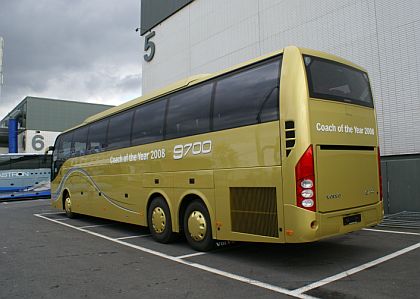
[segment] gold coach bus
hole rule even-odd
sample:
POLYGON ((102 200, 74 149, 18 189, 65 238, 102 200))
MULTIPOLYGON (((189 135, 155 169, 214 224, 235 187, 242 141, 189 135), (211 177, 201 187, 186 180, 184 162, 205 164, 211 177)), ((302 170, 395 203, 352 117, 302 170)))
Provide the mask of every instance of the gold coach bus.
POLYGON ((179 233, 183 233, 191 246, 197 250, 209 250, 216 240, 288 243, 309 242, 379 224, 383 217, 383 210, 377 129, 373 98, 367 73, 357 65, 335 56, 316 51, 291 46, 271 54, 247 62, 219 73, 192 77, 89 118, 79 126, 63 133, 57 138, 53 153, 52 182, 52 206, 65 211, 69 218, 80 213, 149 227, 154 240, 167 244, 179 233))

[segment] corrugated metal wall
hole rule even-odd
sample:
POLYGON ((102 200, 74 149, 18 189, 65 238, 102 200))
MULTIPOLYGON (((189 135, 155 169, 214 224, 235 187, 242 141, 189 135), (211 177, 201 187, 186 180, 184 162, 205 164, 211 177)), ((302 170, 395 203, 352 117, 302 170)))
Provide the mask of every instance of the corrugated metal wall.
POLYGON ((156 45, 156 55, 150 63, 143 62, 143 91, 147 92, 193 74, 214 72, 219 70, 291 44, 326 51, 346 58, 367 68, 370 74, 375 95, 382 155, 408 154, 420 152, 420 60, 420 0, 377 0, 373 1, 359 0, 298 0, 294 1, 268 0, 196 0, 153 29, 156 33, 153 41, 156 45))
POLYGON ((381 163, 382 169, 382 177, 384 196, 384 207, 385 213, 390 214, 397 213, 403 211, 420 211, 420 155, 397 157, 391 157, 383 158, 381 163))
POLYGON ((386 211, 391 213, 404 210, 413 211, 420 211, 420 154, 420 124, 420 0, 293 0, 196 0, 153 29, 156 34, 152 39, 156 46, 156 55, 150 63, 143 61, 143 91, 147 92, 188 76, 200 73, 211 73, 269 52, 291 45, 311 48, 328 52, 344 57, 366 68, 370 75, 373 88, 378 116, 379 137, 382 155, 387 156, 415 154, 408 158, 401 159, 392 157, 383 164, 386 211))
POLYGON ((46 131, 61 132, 77 125, 90 116, 103 111, 114 106, 93 104, 78 102, 58 100, 54 100, 41 98, 27 97, 26 120, 26 130, 37 130, 46 131))

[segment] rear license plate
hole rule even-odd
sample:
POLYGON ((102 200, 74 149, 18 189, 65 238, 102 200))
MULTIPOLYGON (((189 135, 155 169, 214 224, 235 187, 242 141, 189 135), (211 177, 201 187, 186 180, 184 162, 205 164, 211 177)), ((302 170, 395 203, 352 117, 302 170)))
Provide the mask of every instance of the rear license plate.
POLYGON ((347 225, 361 222, 361 214, 357 214, 355 215, 354 215, 343 217, 343 225, 347 225))

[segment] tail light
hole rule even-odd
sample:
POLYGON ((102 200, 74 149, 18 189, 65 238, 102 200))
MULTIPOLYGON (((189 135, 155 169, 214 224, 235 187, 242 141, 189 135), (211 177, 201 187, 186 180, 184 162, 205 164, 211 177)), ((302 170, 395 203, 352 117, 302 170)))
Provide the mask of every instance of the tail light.
POLYGON ((383 199, 383 191, 382 182, 381 169, 380 154, 380 150, 378 146, 378 166, 379 180, 380 196, 380 201, 384 200, 383 199))
POLYGON ((311 144, 300 159, 295 168, 296 188, 297 206, 311 211, 316 211, 316 203, 315 180, 314 164, 313 153, 313 149, 311 144))

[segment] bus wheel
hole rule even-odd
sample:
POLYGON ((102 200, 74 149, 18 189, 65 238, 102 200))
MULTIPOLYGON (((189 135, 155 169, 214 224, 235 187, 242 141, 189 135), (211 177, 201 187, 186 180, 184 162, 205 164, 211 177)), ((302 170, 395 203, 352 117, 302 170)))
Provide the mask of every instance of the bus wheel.
POLYGON ((73 218, 75 217, 75 213, 72 212, 72 206, 71 199, 69 195, 67 195, 64 201, 64 207, 66 215, 69 218, 73 218))
POLYGON ((211 250, 214 246, 214 241, 212 238, 212 231, 210 217, 207 209, 205 205, 199 201, 195 201, 187 206, 184 216, 183 225, 186 238, 191 247, 196 250, 201 251, 206 251, 211 250))
POLYGON ((161 243, 168 243, 174 240, 175 236, 172 230, 172 225, 170 211, 168 206, 165 200, 161 197, 156 197, 151 203, 148 210, 148 224, 150 232, 153 238, 157 241, 161 243))

